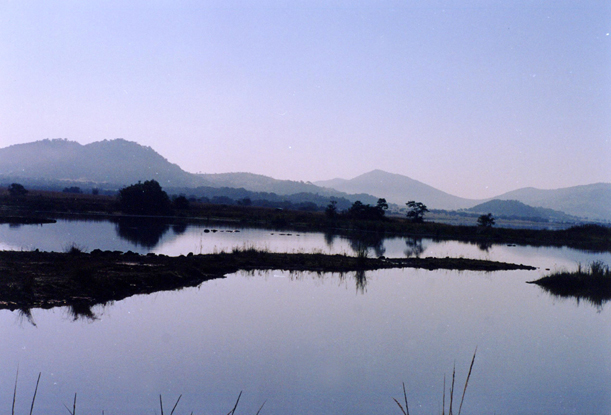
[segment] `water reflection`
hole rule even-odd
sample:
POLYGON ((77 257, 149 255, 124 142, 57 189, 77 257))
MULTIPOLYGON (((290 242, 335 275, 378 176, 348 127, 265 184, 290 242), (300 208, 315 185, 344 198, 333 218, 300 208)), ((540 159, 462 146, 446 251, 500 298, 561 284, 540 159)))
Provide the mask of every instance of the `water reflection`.
POLYGON ((369 251, 372 250, 377 258, 384 255, 386 251, 384 244, 385 235, 377 233, 353 233, 345 236, 349 243, 350 248, 352 249, 357 256, 367 256, 369 251))
MULTIPOLYGON (((164 218, 137 218, 120 218, 115 220, 115 227, 117 235, 121 238, 139 246, 151 249, 157 246, 164 234, 168 232, 170 228, 170 221, 164 218)), ((187 224, 174 224, 172 228, 178 234, 184 233, 187 227, 187 224)))
POLYGON ((611 296, 603 294, 592 293, 583 295, 575 293, 566 293, 561 290, 557 290, 551 287, 543 287, 542 285, 541 290, 551 296, 552 298, 566 300, 574 300, 576 305, 579 306, 582 302, 595 308, 599 314, 604 309, 604 305, 611 300, 611 296))
POLYGON ((414 237, 407 237, 405 240, 406 248, 404 252, 406 257, 411 258, 409 257, 414 257, 419 258, 426 248, 422 242, 422 238, 414 237))
POLYGON ((90 321, 92 322, 98 320, 99 317, 92 311, 92 305, 88 301, 82 300, 80 301, 76 301, 69 305, 67 310, 68 314, 73 321, 84 320, 90 321))
POLYGON ((485 241, 480 241, 476 243, 476 244, 480 250, 487 253, 492 247, 492 243, 485 241))

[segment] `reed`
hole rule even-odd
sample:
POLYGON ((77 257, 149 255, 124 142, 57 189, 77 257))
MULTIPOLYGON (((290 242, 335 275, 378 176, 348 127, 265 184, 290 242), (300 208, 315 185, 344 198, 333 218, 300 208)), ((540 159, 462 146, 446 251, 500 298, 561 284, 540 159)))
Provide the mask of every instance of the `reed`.
POLYGON ((577 269, 573 272, 564 270, 554 272, 535 281, 530 281, 529 283, 538 285, 552 295, 558 297, 567 298, 574 297, 577 301, 584 300, 599 308, 605 303, 611 299, 611 270, 609 266, 601 261, 595 261, 586 266, 578 264, 577 269))
MULTIPOLYGON (((477 352, 477 348, 476 346, 470 365, 463 389, 462 395, 458 411, 458 415, 460 415, 462 410, 463 405, 468 385, 472 372, 477 352)), ((449 401, 450 399, 449 406, 448 415, 453 415, 454 397, 456 374, 456 369, 454 364, 452 376, 452 381, 450 386, 449 401)), ((405 383, 403 383, 404 407, 395 397, 393 399, 399 407, 403 415, 409 415, 409 409, 405 383)), ((446 393, 446 378, 444 374, 443 386, 442 405, 442 415, 446 415, 445 409, 446 393)))

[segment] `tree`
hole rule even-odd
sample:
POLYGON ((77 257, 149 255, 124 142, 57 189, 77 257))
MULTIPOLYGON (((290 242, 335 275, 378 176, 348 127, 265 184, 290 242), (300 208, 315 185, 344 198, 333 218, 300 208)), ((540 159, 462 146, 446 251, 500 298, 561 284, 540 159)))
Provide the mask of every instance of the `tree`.
POLYGON ((70 193, 79 194, 83 193, 80 187, 74 186, 70 187, 68 187, 64 188, 62 192, 66 193, 70 193))
POLYGON ((377 202, 375 209, 377 214, 380 219, 384 219, 386 211, 387 211, 389 207, 387 201, 383 198, 379 198, 377 202))
POLYGON ((416 223, 420 223, 424 221, 424 217, 425 213, 429 212, 428 208, 421 202, 410 201, 406 203, 406 204, 409 209, 407 213, 407 218, 411 220, 412 222, 416 223))
POLYGON ((165 215, 170 214, 172 210, 170 199, 165 191, 164 192, 158 182, 154 180, 150 180, 143 183, 139 182, 138 183, 124 188, 119 191, 118 199, 121 210, 126 213, 149 215, 165 215))
POLYGON ((8 187, 8 191, 11 196, 23 196, 27 194, 28 190, 22 185, 18 183, 13 183, 8 187))
POLYGON ((495 224, 495 220, 490 212, 489 214, 482 215, 478 217, 477 222, 478 226, 484 228, 490 228, 495 224))
POLYGON ((190 201, 188 200, 186 196, 181 194, 182 195, 176 196, 174 197, 172 201, 173 205, 175 209, 184 210, 189 209, 190 205, 190 201))
POLYGON ((329 204, 327 206, 325 210, 325 214, 327 218, 331 219, 335 219, 338 215, 337 202, 336 200, 331 200, 329 204))
POLYGON ((348 215, 351 219, 360 220, 385 220, 385 212, 387 208, 388 210, 388 205, 385 199, 379 199, 375 207, 368 204, 364 204, 358 200, 354 202, 348 211, 348 215))

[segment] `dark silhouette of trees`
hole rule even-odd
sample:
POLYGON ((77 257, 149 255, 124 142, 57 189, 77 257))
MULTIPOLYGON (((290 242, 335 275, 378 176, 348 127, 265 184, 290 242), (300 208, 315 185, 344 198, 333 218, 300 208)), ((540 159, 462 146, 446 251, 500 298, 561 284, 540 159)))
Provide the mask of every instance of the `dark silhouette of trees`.
POLYGON ((354 202, 348 211, 347 215, 350 219, 359 220, 385 220, 385 213, 388 208, 388 205, 385 199, 381 198, 377 202, 376 206, 366 205, 359 201, 354 202))
POLYGON ((407 213, 407 218, 411 220, 412 222, 417 223, 422 223, 424 220, 424 215, 429 211, 427 206, 420 202, 410 201, 406 203, 406 204, 409 209, 407 213))
POLYGON ((164 192, 158 182, 153 180, 142 182, 124 188, 119 191, 118 201, 121 211, 132 214, 151 215, 167 215, 172 212, 172 208, 170 199, 165 191, 164 192))
POLYGON ((337 201, 335 200, 331 200, 329 204, 327 206, 325 210, 325 216, 329 219, 336 219, 338 215, 337 201))
POLYGON ((190 205, 190 202, 185 195, 178 195, 180 196, 175 196, 172 201, 173 207, 176 209, 181 210, 185 210, 189 209, 190 205))
POLYGON ((25 196, 28 192, 28 190, 22 185, 18 183, 13 183, 8 187, 8 191, 11 196, 25 196))
POLYGON ((64 193, 68 193, 81 194, 83 193, 80 187, 74 186, 70 187, 68 187, 64 188, 62 192, 64 193))
POLYGON ((487 213, 489 214, 482 215, 478 217, 477 222, 478 226, 484 228, 490 228, 495 224, 495 220, 492 215, 492 213, 487 213))
POLYGON ((376 205, 377 214, 381 220, 385 217, 385 214, 389 207, 387 201, 383 198, 379 198, 376 205))

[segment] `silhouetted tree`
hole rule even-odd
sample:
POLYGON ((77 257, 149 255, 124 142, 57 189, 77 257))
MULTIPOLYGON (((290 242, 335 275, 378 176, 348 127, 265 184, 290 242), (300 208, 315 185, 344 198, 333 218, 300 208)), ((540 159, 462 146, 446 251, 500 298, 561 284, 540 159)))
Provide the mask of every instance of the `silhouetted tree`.
POLYGON ((406 204, 409 209, 407 213, 407 218, 411 220, 412 222, 419 223, 423 222, 425 213, 429 212, 428 208, 421 202, 410 201, 406 203, 406 204))
POLYGON ((23 196, 27 194, 28 190, 22 185, 18 183, 13 183, 8 187, 8 191, 11 196, 23 196))
POLYGON ((171 202, 166 192, 164 192, 158 182, 153 180, 142 182, 124 188, 119 191, 118 199, 121 210, 126 213, 150 215, 165 215, 170 214, 172 210, 171 206, 171 202))
POLYGON ((83 193, 80 187, 74 186, 72 187, 68 187, 64 188, 62 192, 66 193, 70 193, 79 194, 83 193))
POLYGON ((376 206, 366 205, 359 201, 355 201, 346 214, 352 219, 361 220, 383 220, 385 217, 385 210, 389 208, 385 200, 386 199, 379 199, 376 206))
POLYGON ((478 226, 484 228, 490 228, 495 224, 495 220, 490 212, 489 214, 482 215, 478 217, 477 222, 478 226))
POLYGON ((329 204, 327 206, 325 210, 325 216, 330 219, 334 219, 338 217, 337 201, 335 200, 331 200, 329 204))
POLYGON ((92 195, 98 195, 99 193, 99 189, 97 188, 93 188, 92 191, 92 195))
POLYGON ((174 197, 172 202, 175 209, 184 210, 189 209, 190 205, 190 201, 187 199, 185 195, 181 195, 174 197))
POLYGON ((385 217, 385 214, 389 207, 387 202, 385 198, 381 198, 377 200, 376 208, 376 212, 379 218, 382 219, 385 217))

